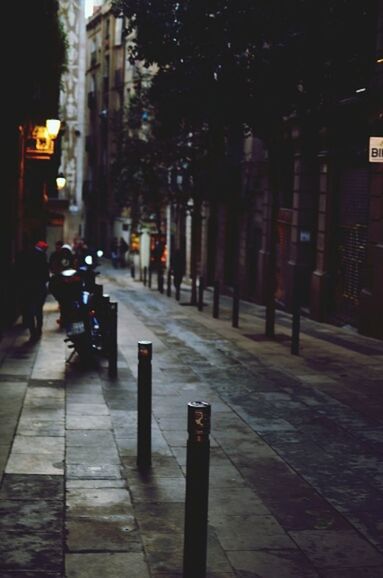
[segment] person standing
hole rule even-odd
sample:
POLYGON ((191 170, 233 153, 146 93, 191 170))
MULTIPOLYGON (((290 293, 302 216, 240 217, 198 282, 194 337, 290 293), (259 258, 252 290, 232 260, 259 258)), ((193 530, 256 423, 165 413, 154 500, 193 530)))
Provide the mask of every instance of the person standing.
POLYGON ((60 273, 63 271, 74 267, 74 256, 70 245, 64 244, 62 240, 56 241, 56 248, 49 258, 49 268, 51 275, 49 283, 49 288, 51 293, 56 299, 58 303, 60 315, 56 322, 62 328, 62 320, 61 313, 62 305, 57 297, 57 290, 61 281, 60 273))
POLYGON ((32 249, 23 253, 16 264, 18 284, 22 307, 24 314, 25 323, 30 333, 29 343, 36 342, 42 336, 43 318, 43 308, 47 295, 47 288, 49 280, 49 266, 46 252, 47 252, 48 245, 45 241, 41 240, 36 243, 32 249))
POLYGON ((111 253, 111 260, 114 268, 117 268, 119 264, 120 259, 119 258, 119 243, 117 237, 114 237, 111 243, 110 249, 111 253))
POLYGON ((175 290, 176 288, 176 300, 180 300, 180 293, 182 281, 183 277, 185 273, 185 266, 183 254, 178 247, 175 251, 172 262, 172 268, 175 290))
POLYGON ((51 255, 49 259, 49 268, 52 275, 60 273, 64 270, 74 267, 74 256, 71 247, 67 244, 63 244, 63 241, 57 241, 55 251, 51 255))
POLYGON ((119 247, 119 259, 120 265, 123 269, 126 265, 126 259, 125 255, 128 249, 128 245, 122 236, 121 238, 120 236, 119 247))
POLYGON ((63 246, 63 241, 61 240, 57 240, 55 244, 55 249, 51 254, 49 258, 49 267, 52 274, 56 274, 62 270, 61 263, 61 250, 63 246))

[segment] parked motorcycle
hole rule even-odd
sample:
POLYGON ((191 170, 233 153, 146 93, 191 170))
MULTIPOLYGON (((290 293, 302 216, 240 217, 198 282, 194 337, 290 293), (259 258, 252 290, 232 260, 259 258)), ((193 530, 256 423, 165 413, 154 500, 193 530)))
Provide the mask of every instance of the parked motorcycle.
POLYGON ((52 276, 50 282, 50 290, 60 306, 62 325, 66 333, 65 339, 84 362, 90 362, 95 360, 96 356, 102 353, 104 340, 102 332, 102 325, 101 321, 102 311, 100 295, 96 292, 96 282, 98 259, 103 253, 99 251, 95 259, 91 254, 85 256, 83 264, 78 269, 68 268, 52 276))

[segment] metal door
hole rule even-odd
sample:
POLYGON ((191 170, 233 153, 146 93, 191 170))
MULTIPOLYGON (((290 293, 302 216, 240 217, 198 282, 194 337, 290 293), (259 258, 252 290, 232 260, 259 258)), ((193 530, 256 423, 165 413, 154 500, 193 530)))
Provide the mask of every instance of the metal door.
POLYGON ((368 168, 350 168, 340 173, 339 190, 338 223, 336 227, 335 290, 333 315, 340 324, 348 323, 356 326, 367 248, 367 236, 369 185, 368 168))

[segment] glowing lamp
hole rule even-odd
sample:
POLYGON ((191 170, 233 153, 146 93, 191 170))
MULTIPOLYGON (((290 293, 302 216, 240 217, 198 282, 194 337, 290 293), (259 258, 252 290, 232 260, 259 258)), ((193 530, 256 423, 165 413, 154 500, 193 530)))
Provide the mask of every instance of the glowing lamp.
POLYGON ((56 185, 58 190, 63 190, 66 184, 66 180, 65 176, 61 173, 60 172, 56 178, 56 185))
POLYGON ((60 129, 61 123, 61 121, 57 119, 47 119, 46 122, 46 127, 48 131, 50 138, 55 139, 58 135, 60 129))

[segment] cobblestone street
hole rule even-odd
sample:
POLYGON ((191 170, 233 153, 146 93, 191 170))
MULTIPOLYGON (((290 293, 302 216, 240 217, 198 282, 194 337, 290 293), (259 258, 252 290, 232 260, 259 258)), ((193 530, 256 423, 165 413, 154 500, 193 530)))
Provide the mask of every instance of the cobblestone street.
POLYGON ((210 471, 207 558, 207 578, 383 578, 383 342, 365 338, 350 328, 339 328, 301 318, 300 355, 290 354, 291 324, 290 315, 278 311, 275 340, 264 338, 264 308, 241 302, 238 329, 231 326, 231 299, 222 297, 219 320, 212 317, 212 292, 206 292, 203 312, 189 305, 190 289, 183 286, 180 302, 132 278, 127 269, 113 269, 106 261, 101 267, 100 284, 118 306, 118 378, 109 378, 106 359, 93 369, 82 368, 75 356, 66 364, 70 352, 56 323, 58 306, 50 295, 46 304, 43 338, 37 345, 27 345, 27 331, 17 324, 0 342, 0 471, 0 578, 182 578, 188 401, 204 400, 211 404, 210 471), (137 344, 140 339, 152 342, 152 467, 146 475, 137 466, 137 344))

